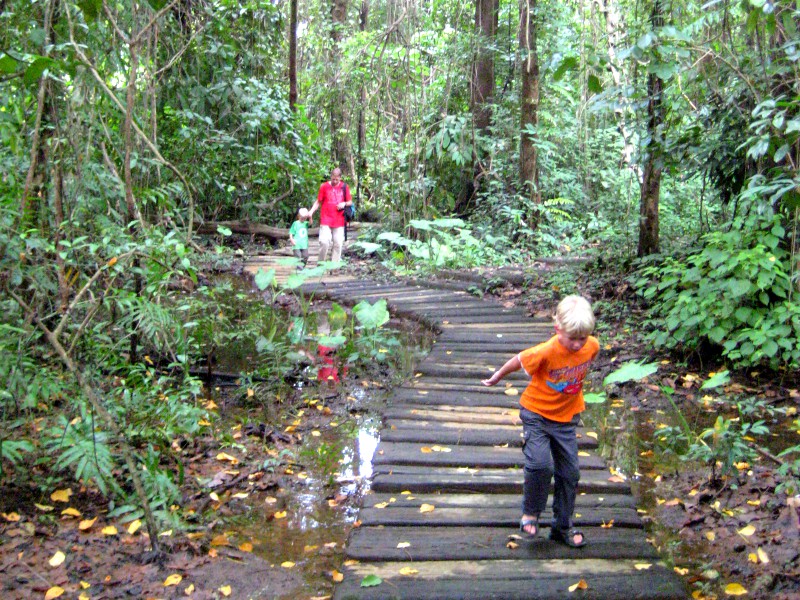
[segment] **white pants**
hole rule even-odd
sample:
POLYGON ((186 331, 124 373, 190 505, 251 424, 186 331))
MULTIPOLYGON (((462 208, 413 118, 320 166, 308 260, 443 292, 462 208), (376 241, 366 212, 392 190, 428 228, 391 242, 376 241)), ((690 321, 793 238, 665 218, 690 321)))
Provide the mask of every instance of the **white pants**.
POLYGON ((331 262, 340 262, 344 238, 344 227, 339 227, 331 229, 331 227, 326 225, 319 226, 319 251, 318 262, 325 261, 332 242, 333 246, 331 257, 331 262))

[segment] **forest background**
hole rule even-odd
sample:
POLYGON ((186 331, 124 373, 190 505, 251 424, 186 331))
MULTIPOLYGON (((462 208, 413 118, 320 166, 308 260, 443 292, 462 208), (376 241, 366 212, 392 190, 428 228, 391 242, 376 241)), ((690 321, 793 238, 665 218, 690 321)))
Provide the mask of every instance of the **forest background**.
MULTIPOLYGON (((145 515, 153 539, 177 494, 169 449, 174 437, 194 434, 209 414, 195 402, 200 386, 188 369, 202 358, 209 342, 208 316, 220 300, 211 290, 186 300, 177 288, 198 280, 198 267, 230 259, 223 243, 234 225, 246 233, 256 224, 287 227, 299 206, 309 206, 333 166, 341 167, 357 201, 359 215, 381 225, 363 238, 366 249, 407 270, 526 263, 537 257, 580 255, 627 280, 647 309, 648 339, 658 347, 722 358, 731 368, 767 368, 783 379, 800 365, 798 218, 800 214, 800 36, 796 1, 597 0, 592 2, 457 0, 290 1, 186 0, 136 2, 3 0, 0 4, 0 281, 3 285, 0 349, 3 408, 0 442, 3 477, 19 476, 34 459, 44 488, 61 474, 92 482, 102 494, 120 498, 119 512, 145 515), (201 246, 198 230, 213 234, 211 248, 201 246), (170 368, 167 375, 147 368, 154 361, 170 368)), ((288 333, 276 324, 274 340, 288 333)))

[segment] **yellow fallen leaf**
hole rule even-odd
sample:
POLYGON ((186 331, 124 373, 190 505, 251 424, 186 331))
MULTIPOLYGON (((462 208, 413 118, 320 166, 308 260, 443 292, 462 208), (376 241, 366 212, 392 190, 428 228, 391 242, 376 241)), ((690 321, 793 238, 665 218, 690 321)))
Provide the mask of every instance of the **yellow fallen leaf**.
POLYGON ((165 580, 163 584, 164 587, 175 586, 179 584, 182 580, 182 576, 179 574, 170 574, 165 580))
POLYGON ((709 531, 704 534, 707 540, 712 542, 715 541, 716 536, 714 531, 709 531))
POLYGON ((253 551, 253 547, 252 543, 248 542, 241 543, 238 547, 240 551, 251 553, 253 551))
POLYGON ((515 388, 507 388, 504 392, 505 395, 510 396, 516 396, 519 394, 519 390, 515 388))
POLYGON ((761 563, 766 564, 770 562, 769 556, 768 555, 765 550, 764 550, 760 547, 758 548, 757 549, 757 555, 761 563))
POLYGON ((130 524, 127 529, 127 532, 131 535, 135 534, 141 527, 142 523, 139 519, 137 519, 130 523, 130 524))
POLYGON ((287 511, 279 511, 275 513, 274 514, 274 518, 277 519, 282 519, 286 517, 287 515, 287 511))
POLYGON ((66 489, 58 490, 53 492, 50 497, 52 501, 57 502, 62 502, 66 503, 69 502, 69 499, 73 492, 68 488, 66 489))
POLYGON ((583 451, 579 451, 578 454, 579 457, 588 457, 591 455, 587 452, 583 451))
POLYGON ((579 589, 584 590, 588 589, 588 585, 586 581, 582 579, 581 580, 568 588, 569 592, 573 592, 579 589))
POLYGON ((15 512, 10 512, 12 513, 2 513, 2 517, 7 521, 12 522, 17 522, 21 519, 19 514, 15 512))
POLYGON ((158 535, 158 537, 168 537, 172 536, 173 532, 173 530, 171 529, 160 532, 158 535))
POLYGON ((219 534, 212 539, 210 543, 212 547, 225 546, 230 546, 230 542, 225 534, 219 534))
POLYGON ((638 563, 634 565, 634 566, 636 570, 647 570, 651 568, 652 564, 648 563, 638 563))
POLYGON ((295 566, 295 563, 291 561, 283 561, 285 562, 281 563, 281 567, 286 568, 291 568, 295 566))
POLYGON ((82 593, 78 595, 78 600, 91 600, 89 596, 87 594, 83 593, 82 593))
POLYGON ((510 549, 515 549, 519 547, 519 546, 520 545, 513 541, 509 541, 508 543, 507 541, 506 547, 510 549))
POLYGON ((435 510, 435 506, 434 505, 423 503, 425 504, 422 504, 419 510, 420 513, 426 513, 431 512, 435 510))
POLYGON ((433 452, 432 448, 425 446, 420 449, 422 453, 429 453, 433 452))
POLYGON ((431 450, 435 452, 440 452, 447 453, 451 452, 451 449, 447 447, 444 447, 436 445, 432 447, 431 446, 431 450))
POLYGON ((333 570, 331 574, 332 580, 336 583, 338 583, 342 581, 344 577, 344 575, 340 572, 336 570, 333 570))
POLYGON ((399 549, 402 549, 410 547, 412 545, 408 542, 399 542, 396 547, 399 549))
POLYGON ((232 589, 230 585, 225 585, 218 588, 218 590, 222 595, 226 597, 230 596, 232 589))
POLYGON ((756 529, 753 525, 748 525, 738 530, 737 533, 743 536, 747 537, 751 536, 755 533, 756 529))
POLYGON ((303 549, 304 553, 308 553, 313 552, 318 549, 318 545, 305 545, 303 549))
POLYGON ((203 426, 210 426, 211 424, 212 423, 205 419, 202 419, 198 421, 198 425, 203 426))
POLYGON ((92 585, 85 581, 80 580, 79 585, 83 590, 90 588, 91 586, 92 585))
POLYGON ((93 526, 97 519, 97 517, 94 518, 80 521, 79 525, 78 526, 79 530, 84 531, 88 530, 93 526))
POLYGON ((360 561, 353 559, 348 559, 343 563, 345 567, 346 566, 353 566, 359 564, 360 561))
POLYGON ((614 525, 614 519, 612 519, 607 523, 603 520, 602 525, 601 523, 601 528, 612 528, 614 525))
POLYGON ((213 501, 216 502, 220 502, 220 499, 217 493, 216 492, 212 492, 209 494, 209 498, 213 501))
POLYGON ((184 589, 184 593, 186 596, 190 596, 194 591, 195 587, 194 588, 194 584, 191 584, 184 589))
POLYGON ((58 586, 53 586, 48 589, 45 596, 45 600, 52 600, 59 597, 64 594, 65 590, 58 586))
POLYGON ((747 589, 741 585, 737 583, 733 583, 726 585, 724 590, 726 595, 730 595, 735 596, 744 595, 748 593, 747 589))
POLYGON ((674 567, 674 571, 679 575, 684 576, 688 574, 689 572, 688 568, 684 568, 674 567))
MULTIPOLYGON (((589 437, 590 437, 596 440, 598 439, 598 435, 596 432, 590 431, 588 432, 586 432, 586 436, 589 437)), ((584 589, 586 588, 582 588, 580 589, 584 589)))
POLYGON ((374 504, 374 508, 380 509, 384 509, 385 508, 389 505, 389 502, 382 502, 375 505, 374 504))
POLYGON ((760 500, 748 500, 747 503, 748 505, 753 506, 758 506, 762 503, 761 502, 760 500))
POLYGON ((113 526, 105 526, 101 531, 104 535, 111 536, 116 535, 118 534, 118 530, 113 526))
POLYGON ((748 555, 748 559, 751 563, 758 564, 759 560, 759 559, 756 553, 749 553, 748 555))
POLYGON ((64 563, 66 556, 62 551, 58 551, 50 558, 49 563, 51 567, 57 567, 64 563))
POLYGON ((400 575, 409 576, 414 575, 419 573, 419 571, 410 567, 404 567, 399 570, 400 575))
POLYGON ((80 517, 81 513, 75 509, 70 507, 70 508, 65 509, 60 513, 64 516, 80 517))
POLYGON ((238 458, 223 452, 224 453, 219 453, 216 457, 217 460, 222 461, 227 461, 233 464, 237 464, 240 462, 238 458))
POLYGON ((39 510, 43 512, 50 512, 54 510, 54 507, 52 506, 35 503, 34 506, 39 510))

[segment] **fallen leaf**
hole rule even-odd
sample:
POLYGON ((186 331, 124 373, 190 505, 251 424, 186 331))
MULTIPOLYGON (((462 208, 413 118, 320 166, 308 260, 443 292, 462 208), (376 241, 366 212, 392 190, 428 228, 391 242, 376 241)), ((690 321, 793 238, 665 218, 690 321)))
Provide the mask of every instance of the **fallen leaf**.
POLYGON ((92 585, 85 581, 80 581, 79 584, 80 587, 85 590, 91 587, 91 586, 92 585))
POLYGON ((79 530, 84 531, 88 530, 93 526, 97 519, 97 517, 94 518, 80 521, 79 525, 78 526, 79 530))
POLYGON ((20 516, 19 514, 15 512, 10 512, 12 513, 2 513, 3 518, 8 521, 11 522, 16 522, 20 521, 20 516))
POLYGON ((582 579, 581 580, 568 588, 569 592, 573 592, 579 589, 584 590, 588 589, 588 585, 586 581, 582 579))
POLYGON ((432 448, 425 446, 420 449, 422 453, 431 453, 433 452, 432 448))
POLYGON ((332 570, 331 577, 334 582, 337 583, 341 582, 343 580, 344 576, 342 573, 336 570, 332 570))
POLYGON ((210 543, 212 547, 226 546, 230 546, 230 542, 225 534, 219 534, 212 539, 210 543))
POLYGON ((105 526, 101 531, 104 535, 109 536, 117 535, 118 534, 118 530, 113 526, 105 526))
POLYGON ((363 578, 360 584, 361 587, 371 587, 379 585, 384 581, 381 578, 373 574, 370 574, 363 578))
POLYGON ((52 506, 35 503, 34 506, 38 509, 43 512, 50 512, 54 510, 54 507, 52 506))
POLYGON ((730 595, 735 596, 744 595, 748 593, 747 589, 741 585, 737 583, 733 583, 726 585, 724 590, 726 595, 730 595))
POLYGON ((374 504, 374 508, 378 509, 382 509, 386 508, 389 504, 388 502, 382 502, 375 505, 374 504))
POLYGON ((414 575, 419 573, 419 571, 410 567, 404 567, 399 570, 400 575, 409 576, 414 575))
POLYGON ((519 394, 519 390, 515 388, 507 388, 504 392, 505 395, 510 396, 516 396, 519 394))
POLYGON ((141 527, 142 523, 139 519, 137 519, 130 523, 130 524, 127 529, 127 532, 131 535, 135 534, 141 527))
MULTIPOLYGON (((586 436, 589 437, 590 437, 596 440, 598 439, 598 435, 596 432, 590 431, 588 432, 586 432, 586 436)), ((584 589, 586 588, 581 588, 584 589)))
POLYGON ((253 547, 252 543, 248 542, 244 542, 238 546, 238 550, 245 552, 250 553, 253 551, 253 547))
POLYGON ((446 447, 436 445, 430 448, 434 452, 440 452, 447 453, 451 452, 451 449, 446 447))
POLYGON ((399 549, 402 549, 410 547, 412 545, 408 542, 399 542, 396 547, 399 549))
POLYGON ((419 512, 422 513, 426 513, 431 512, 435 510, 435 506, 430 504, 423 503, 420 507, 419 512))
POLYGON ((188 596, 189 596, 193 593, 195 588, 194 584, 191 584, 184 589, 184 594, 188 596))
POLYGON ((635 569, 640 570, 647 570, 651 568, 652 564, 648 563, 638 563, 634 565, 635 569))
POLYGON ((766 564, 768 564, 770 561, 769 557, 765 550, 764 550, 760 547, 758 548, 757 549, 757 555, 761 563, 766 564))
POLYGON ((679 575, 684 576, 688 574, 689 570, 688 568, 684 568, 674 567, 674 571, 679 575))
POLYGON ((716 536, 715 532, 711 531, 707 531, 704 535, 708 541, 712 541, 711 542, 715 541, 716 536))
POLYGON ((737 531, 738 534, 747 537, 751 536, 755 533, 756 529, 753 525, 748 525, 738 530, 737 531))
POLYGON ((69 502, 69 499, 73 492, 70 488, 55 491, 51 494, 50 499, 55 502, 62 502, 66 503, 69 502))
POLYGON ((751 563, 758 564, 759 560, 759 559, 756 553, 749 553, 748 555, 748 559, 751 563))
POLYGON ((218 590, 222 595, 226 597, 230 596, 232 589, 230 585, 225 585, 218 588, 218 590))
POLYGON ((163 587, 175 586, 179 584, 182 580, 182 576, 179 574, 172 574, 167 577, 163 583, 163 587))
POLYGON ((283 561, 285 562, 281 563, 281 567, 289 569, 289 568, 293 568, 295 565, 295 563, 291 561, 283 561))
POLYGON ((48 589, 45 596, 45 600, 52 600, 59 597, 64 594, 65 590, 58 586, 53 586, 48 589))
POLYGON ((590 455, 590 453, 583 451, 579 451, 578 454, 578 456, 583 457, 589 457, 590 455))
POLYGON ((610 477, 609 476, 608 481, 616 483, 622 483, 626 480, 618 475, 614 475, 610 477))
POLYGON ((603 520, 602 525, 601 523, 601 528, 612 528, 614 525, 614 519, 612 519, 607 523, 603 520))
POLYGON ((519 546, 520 545, 513 541, 508 541, 506 545, 507 548, 511 549, 515 549, 519 547, 519 546))
POLYGON ((233 456, 223 452, 224 453, 219 453, 216 457, 217 460, 222 461, 227 461, 234 465, 240 463, 239 459, 233 456))
POLYGON ((50 558, 49 563, 51 567, 57 567, 64 563, 66 556, 62 551, 58 551, 50 558))
POLYGON ((63 516, 80 517, 81 513, 75 509, 70 507, 71 508, 64 509, 61 513, 63 516))
POLYGON ((277 519, 282 519, 286 517, 287 515, 287 511, 279 511, 275 513, 274 514, 274 518, 277 519))

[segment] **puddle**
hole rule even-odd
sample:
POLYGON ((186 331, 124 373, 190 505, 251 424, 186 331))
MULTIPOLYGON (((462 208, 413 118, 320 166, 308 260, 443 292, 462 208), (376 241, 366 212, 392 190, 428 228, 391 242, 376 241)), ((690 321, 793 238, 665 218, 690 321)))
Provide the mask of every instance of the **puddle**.
MULTIPOLYGON (((342 365, 337 356, 317 352, 315 343, 294 349, 306 362, 289 377, 284 377, 283 402, 246 403, 242 401, 240 382, 216 380, 208 391, 221 407, 222 428, 234 429, 244 423, 262 423, 280 432, 288 430, 287 424, 302 422, 297 431, 302 438, 302 443, 288 445, 279 451, 273 449, 265 464, 276 479, 277 487, 270 491, 250 495, 235 513, 224 517, 224 531, 232 545, 251 544, 253 553, 276 567, 290 561, 294 573, 303 576, 304 586, 281 598, 305 598, 330 594, 333 586, 332 572, 342 566, 344 545, 356 519, 363 494, 368 491, 372 474, 372 459, 379 441, 380 414, 392 385, 412 377, 414 366, 431 345, 432 334, 417 323, 393 319, 380 330, 391 333, 400 343, 389 347, 394 354, 389 367, 379 367, 375 360, 367 368, 342 365)), ((215 350, 215 372, 238 373, 253 370, 256 342, 236 340, 215 350)), ((316 300, 306 307, 305 324, 317 334, 328 335, 327 313, 332 303, 316 300)), ((227 309, 256 321, 260 318, 254 314, 253 294, 243 292, 246 288, 234 279, 232 286, 239 298, 227 297, 227 309)), ((287 310, 276 311, 260 302, 259 310, 277 313, 269 319, 285 327, 296 318, 287 310)))

